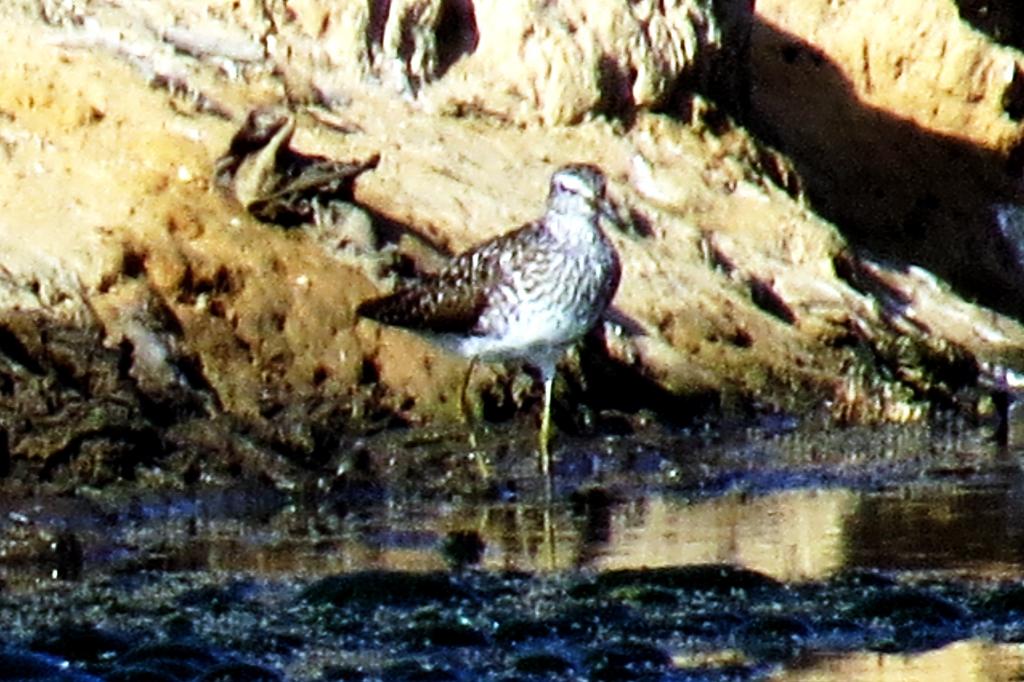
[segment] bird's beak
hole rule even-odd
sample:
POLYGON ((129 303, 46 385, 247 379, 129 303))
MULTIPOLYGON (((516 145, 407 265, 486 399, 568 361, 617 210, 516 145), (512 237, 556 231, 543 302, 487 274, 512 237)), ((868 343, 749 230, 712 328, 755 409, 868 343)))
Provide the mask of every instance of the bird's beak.
POLYGON ((598 208, 600 216, 618 227, 623 223, 622 215, 617 205, 607 198, 602 198, 599 202, 598 208))

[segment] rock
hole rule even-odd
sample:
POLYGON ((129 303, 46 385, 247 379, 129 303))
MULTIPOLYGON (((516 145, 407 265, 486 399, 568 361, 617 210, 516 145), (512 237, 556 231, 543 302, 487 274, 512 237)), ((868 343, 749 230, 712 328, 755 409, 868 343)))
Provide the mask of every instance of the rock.
POLYGON ((624 641, 607 644, 589 655, 587 661, 590 667, 590 680, 622 680, 656 678, 671 666, 672 660, 667 651, 643 642, 624 641))
POLYGON ((572 662, 557 653, 549 653, 540 651, 524 654, 515 659, 514 666, 517 671, 526 675, 547 676, 567 676, 573 673, 575 668, 572 662))
POLYGON ((243 125, 234 135, 227 151, 216 161, 214 175, 216 184, 233 195, 246 210, 261 221, 286 226, 304 223, 321 223, 330 203, 351 199, 351 185, 354 177, 376 165, 377 157, 361 162, 340 162, 318 156, 305 155, 293 149, 290 144, 295 131, 295 118, 286 111, 270 109, 254 109, 248 114, 243 125))
POLYGON ((640 570, 626 569, 608 571, 598 576, 595 586, 600 593, 620 589, 624 587, 658 587, 686 592, 736 593, 745 592, 769 592, 781 589, 782 585, 769 576, 755 571, 722 564, 693 564, 695 565, 675 566, 640 570))
POLYGON ((67 670, 65 661, 55 657, 12 648, 2 648, 0 652, 0 663, 2 667, 1 680, 38 680, 52 682, 99 682, 100 678, 67 670))
POLYGON ((445 573, 416 573, 382 570, 369 571, 326 577, 310 585, 303 593, 302 599, 313 604, 328 604, 340 608, 372 608, 382 605, 410 607, 437 602, 447 602, 468 597, 468 593, 445 573))
POLYGON ((798 657, 803 651, 806 641, 814 634, 812 628, 800 618, 791 616, 772 616, 755 617, 740 627, 736 635, 739 645, 751 658, 759 660, 784 661, 798 657))
POLYGON ((411 647, 423 649, 430 649, 434 647, 457 648, 474 647, 482 647, 488 644, 487 636, 477 628, 460 623, 446 622, 435 622, 437 623, 418 624, 409 628, 405 635, 411 647))
POLYGON ((441 551, 448 565, 454 570, 462 570, 479 564, 486 548, 486 544, 480 533, 474 530, 450 531, 445 537, 442 544, 441 551))

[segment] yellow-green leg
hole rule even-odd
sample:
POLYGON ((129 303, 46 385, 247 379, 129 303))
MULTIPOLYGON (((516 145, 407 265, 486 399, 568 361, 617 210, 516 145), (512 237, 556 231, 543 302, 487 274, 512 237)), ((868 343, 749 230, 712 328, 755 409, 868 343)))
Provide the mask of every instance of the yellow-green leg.
MULTIPOLYGON (((460 393, 460 408, 462 412, 463 422, 468 434, 467 440, 470 447, 476 451, 477 446, 476 431, 475 433, 476 421, 472 415, 472 411, 467 404, 469 387, 473 372, 478 363, 478 357, 473 357, 467 370, 460 393)), ((491 480, 491 472, 481 452, 474 452, 473 456, 477 463, 481 477, 485 481, 491 480)))
POLYGON ((541 472, 547 478, 550 474, 551 463, 548 445, 550 437, 550 419, 552 388, 553 382, 551 378, 546 378, 544 382, 544 399, 539 438, 539 449, 541 472))
POLYGON ((471 447, 475 448, 477 444, 474 427, 476 422, 472 417, 472 412, 467 403, 469 387, 473 372, 478 362, 478 357, 473 357, 466 372, 461 388, 459 400, 464 424, 469 434, 468 438, 471 447))
POLYGON ((541 473, 547 480, 551 477, 551 460, 549 448, 551 425, 551 409, 554 372, 554 365, 541 367, 541 373, 544 385, 544 395, 539 436, 539 452, 541 473))

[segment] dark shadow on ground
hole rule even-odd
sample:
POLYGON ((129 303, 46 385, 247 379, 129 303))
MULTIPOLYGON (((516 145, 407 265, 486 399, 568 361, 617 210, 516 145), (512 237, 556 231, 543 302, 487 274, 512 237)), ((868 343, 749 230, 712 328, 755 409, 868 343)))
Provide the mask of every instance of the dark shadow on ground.
POLYGON ((1021 6, 1019 0, 955 0, 961 18, 975 28, 1000 43, 1024 51, 1024 17, 1021 13, 1021 6))
MULTIPOLYGON (((1014 258, 998 228, 993 208, 997 204, 1024 203, 1021 180, 1024 168, 1024 141, 1008 151, 986 150, 969 141, 923 129, 911 120, 900 118, 862 102, 842 70, 816 47, 756 17, 751 36, 751 109, 738 114, 753 132, 790 156, 803 181, 812 208, 838 226, 853 247, 893 261, 923 266, 947 281, 964 296, 1017 318, 1024 317, 1024 297, 1020 292, 1024 265, 1014 258)), ((1024 116, 1024 107, 1017 103, 1023 77, 1012 79, 1003 98, 1004 111, 1012 121, 1024 116)))

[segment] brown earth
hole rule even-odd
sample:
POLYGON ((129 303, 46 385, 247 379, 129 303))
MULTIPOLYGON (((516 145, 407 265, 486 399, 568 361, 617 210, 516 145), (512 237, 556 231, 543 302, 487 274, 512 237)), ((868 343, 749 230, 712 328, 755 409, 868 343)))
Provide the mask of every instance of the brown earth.
MULTIPOLYGON (((755 409, 824 412, 840 422, 919 419, 935 407, 985 408, 978 374, 990 364, 1020 365, 1024 338, 1016 286, 1023 264, 1012 259, 992 217, 992 204, 1015 201, 1020 168, 1019 88, 1024 56, 960 21, 953 3, 804 3, 796 14, 783 2, 712 2, 558 3, 391 2, 386 17, 356 2, 64 4, 23 0, 0 9, 0 139, 8 171, 0 177, 0 278, 3 282, 3 369, 8 394, 2 422, 12 457, 75 460, 94 442, 117 440, 126 428, 162 439, 168 423, 193 433, 204 419, 244 426, 247 434, 304 457, 346 432, 359 433, 393 421, 420 425, 462 418, 457 394, 467 366, 411 335, 355 319, 355 305, 394 284, 393 272, 438 262, 435 249, 454 253, 538 215, 551 171, 563 162, 588 161, 606 169, 612 194, 633 216, 635 231, 611 235, 624 259, 624 277, 613 307, 638 327, 608 322, 567 362, 560 403, 686 421, 695 401, 727 413, 755 409), (271 104, 296 112, 298 151, 342 160, 380 158, 375 168, 356 177, 341 222, 288 229, 256 220, 213 182, 214 166, 251 108, 271 104), (49 326, 84 330, 78 352, 55 352, 49 326), (97 418, 82 407, 103 395, 128 416, 97 418), (67 376, 109 377, 65 391, 67 376), (31 407, 19 399, 28 376, 36 376, 31 407)), ((526 400, 516 367, 474 373, 485 415, 517 413, 526 400)))

